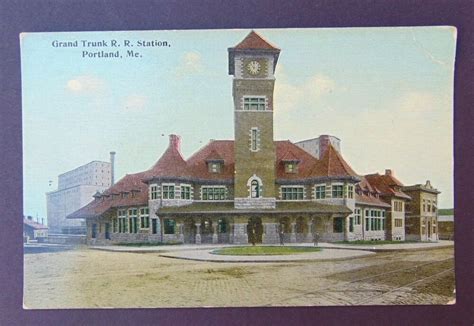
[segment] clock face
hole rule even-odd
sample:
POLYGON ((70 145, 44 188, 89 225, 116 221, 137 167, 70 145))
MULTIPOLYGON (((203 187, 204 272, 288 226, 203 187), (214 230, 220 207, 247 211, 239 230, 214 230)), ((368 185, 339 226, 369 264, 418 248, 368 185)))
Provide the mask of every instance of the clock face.
POLYGON ((259 73, 261 69, 261 65, 258 61, 252 60, 254 61, 250 61, 247 65, 247 69, 250 74, 255 75, 259 73))

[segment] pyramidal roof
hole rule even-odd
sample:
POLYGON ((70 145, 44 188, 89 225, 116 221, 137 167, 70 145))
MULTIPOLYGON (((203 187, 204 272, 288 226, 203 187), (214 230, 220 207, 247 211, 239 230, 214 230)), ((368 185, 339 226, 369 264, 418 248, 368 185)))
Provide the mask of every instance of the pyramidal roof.
POLYGON ((253 30, 252 30, 242 41, 233 48, 237 49, 259 49, 276 50, 280 50, 280 49, 273 45, 268 41, 266 40, 260 35, 253 30))
POLYGON ((345 160, 342 157, 338 151, 334 148, 332 144, 329 144, 328 148, 321 159, 317 163, 312 171, 311 176, 351 176, 358 177, 358 176, 345 160))

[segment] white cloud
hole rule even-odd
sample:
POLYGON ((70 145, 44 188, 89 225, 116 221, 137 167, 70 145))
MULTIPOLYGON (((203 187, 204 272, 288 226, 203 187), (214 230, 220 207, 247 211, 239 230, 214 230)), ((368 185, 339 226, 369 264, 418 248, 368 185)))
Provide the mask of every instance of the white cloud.
POLYGON ((95 76, 91 75, 81 75, 67 81, 66 85, 66 89, 71 92, 77 94, 91 94, 103 92, 105 88, 105 84, 103 80, 95 76))
POLYGON ((142 111, 146 106, 148 102, 148 97, 144 95, 134 94, 133 94, 126 97, 124 103, 124 109, 128 111, 142 111))
POLYGON ((200 53, 191 51, 184 54, 181 59, 180 63, 176 69, 176 77, 184 77, 187 75, 199 73, 203 71, 203 65, 201 55, 200 53))

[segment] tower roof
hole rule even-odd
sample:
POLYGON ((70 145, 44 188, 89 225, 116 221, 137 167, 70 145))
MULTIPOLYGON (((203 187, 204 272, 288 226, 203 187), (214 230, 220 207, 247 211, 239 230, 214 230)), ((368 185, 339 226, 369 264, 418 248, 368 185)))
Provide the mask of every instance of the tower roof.
POLYGON ((241 42, 234 47, 234 49, 257 49, 276 50, 280 51, 280 49, 273 45, 268 41, 266 40, 260 35, 253 30, 241 41, 241 42))
POLYGON ((280 49, 269 42, 256 32, 253 29, 243 40, 234 47, 228 48, 229 56, 229 74, 234 75, 235 70, 234 63, 235 53, 254 54, 269 54, 274 56, 273 65, 273 69, 275 69, 278 60, 280 49))

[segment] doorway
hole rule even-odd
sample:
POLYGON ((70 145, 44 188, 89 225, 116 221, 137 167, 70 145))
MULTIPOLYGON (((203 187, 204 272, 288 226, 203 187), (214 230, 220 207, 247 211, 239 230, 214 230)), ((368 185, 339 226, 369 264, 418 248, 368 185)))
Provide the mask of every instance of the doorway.
POLYGON ((248 242, 250 243, 261 244, 262 242, 263 228, 261 217, 251 216, 248 221, 247 228, 248 242))

